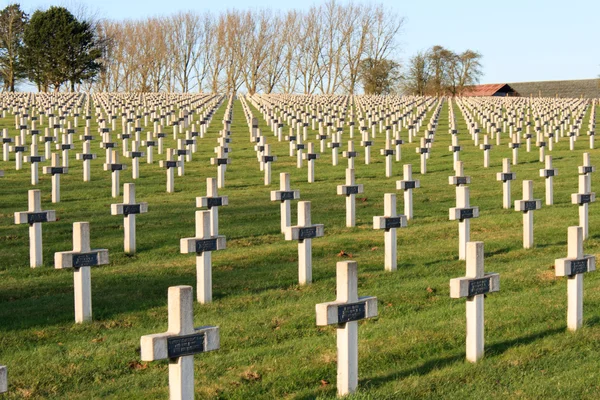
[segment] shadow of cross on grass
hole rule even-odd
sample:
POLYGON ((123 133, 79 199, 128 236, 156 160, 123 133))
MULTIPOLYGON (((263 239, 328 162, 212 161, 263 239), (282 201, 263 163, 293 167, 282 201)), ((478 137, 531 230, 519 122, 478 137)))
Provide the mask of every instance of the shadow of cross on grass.
MULTIPOLYGON (((364 391, 383 386, 388 382, 400 380, 415 375, 425 375, 434 370, 439 370, 456 363, 466 363, 464 351, 462 351, 458 354, 440 358, 432 359, 419 365, 383 376, 364 379, 359 383, 364 391)), ((517 345, 527 345, 546 337, 566 332, 566 326, 564 327, 550 329, 539 332, 533 334, 499 342, 492 343, 486 346, 484 359, 500 355, 517 345)))

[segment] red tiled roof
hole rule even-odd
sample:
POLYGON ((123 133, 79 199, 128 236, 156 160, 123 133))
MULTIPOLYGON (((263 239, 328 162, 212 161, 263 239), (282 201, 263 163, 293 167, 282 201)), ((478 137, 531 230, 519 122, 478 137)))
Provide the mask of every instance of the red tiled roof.
POLYGON ((464 96, 492 96, 503 87, 507 84, 502 83, 500 84, 486 84, 473 86, 466 89, 462 94, 464 96))

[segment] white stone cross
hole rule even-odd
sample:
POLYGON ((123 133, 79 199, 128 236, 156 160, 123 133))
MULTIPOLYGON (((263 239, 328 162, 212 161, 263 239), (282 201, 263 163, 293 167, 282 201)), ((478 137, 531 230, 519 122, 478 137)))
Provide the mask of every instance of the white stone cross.
POLYGON ((23 159, 23 153, 27 150, 27 146, 23 144, 20 136, 16 136, 15 139, 15 145, 9 147, 10 151, 15 153, 15 170, 20 170, 22 169, 23 159))
POLYGON ((484 143, 480 145, 480 149, 484 151, 484 160, 483 164, 484 168, 488 168, 490 164, 490 150, 492 149, 492 145, 489 143, 489 139, 488 135, 484 135, 484 143))
POLYGON ((228 196, 218 196, 218 188, 217 179, 213 178, 207 178, 207 188, 206 186, 207 196, 197 197, 196 200, 196 207, 201 208, 207 208, 210 212, 211 236, 215 237, 219 234, 218 215, 218 209, 219 207, 228 205, 228 196))
POLYGON ((460 186, 456 188, 456 207, 450 208, 449 211, 449 220, 459 220, 459 259, 464 260, 466 256, 466 250, 467 244, 470 240, 470 219, 479 217, 479 208, 470 206, 470 191, 468 186, 460 186))
POLYGON ((388 178, 392 176, 392 166, 393 156, 395 155, 395 151, 391 147, 391 141, 386 141, 385 149, 381 149, 380 154, 385 157, 385 176, 388 178))
POLYGON ((412 179, 412 164, 405 164, 403 168, 403 180, 396 181, 396 190, 404 190, 404 214, 408 220, 413 219, 413 195, 412 193, 413 189, 420 187, 420 181, 412 179))
POLYGON ((583 238, 587 239, 589 235, 589 220, 588 216, 590 203, 595 202, 595 193, 590 191, 591 185, 591 178, 590 174, 581 174, 579 177, 579 184, 578 193, 573 193, 571 196, 572 204, 579 204, 579 226, 581 226, 583 230, 583 238))
POLYGON ((180 250, 181 254, 196 253, 197 291, 197 301, 203 304, 212 302, 212 251, 222 250, 226 248, 226 239, 224 235, 211 235, 211 212, 207 210, 203 211, 199 210, 196 213, 196 236, 192 238, 182 238, 180 241, 180 250))
POLYGON ((76 159, 82 161, 83 161, 83 182, 89 182, 91 173, 90 164, 91 160, 96 159, 97 155, 90 153, 91 149, 90 148, 90 143, 87 139, 83 144, 83 152, 76 154, 76 159))
POLYGON ((111 156, 109 162, 103 165, 105 171, 111 171, 112 185, 111 184, 112 192, 112 197, 115 198, 120 195, 120 171, 127 169, 127 165, 118 163, 118 152, 115 150, 106 149, 111 152, 111 156))
POLYGON ((280 173, 280 190, 276 191, 271 191, 271 201, 280 201, 281 219, 281 232, 285 233, 286 229, 291 226, 291 210, 290 206, 291 200, 295 200, 300 198, 300 192, 297 190, 290 190, 290 177, 289 173, 280 173))
POLYGON ((407 225, 407 219, 405 215, 397 215, 396 206, 396 194, 385 193, 384 196, 384 216, 373 216, 373 229, 385 229, 384 236, 385 256, 384 267, 386 271, 397 271, 397 234, 396 229, 408 226, 407 225))
POLYGON ((0 393, 4 393, 8 391, 7 374, 7 368, 4 366, 0 366, 0 393))
POLYGON ((267 186, 271 184, 272 173, 272 169, 271 164, 278 159, 276 156, 271 155, 271 150, 269 144, 265 144, 263 152, 262 151, 261 161, 263 165, 264 173, 264 185, 267 186))
POLYGON ((517 166, 518 162, 518 150, 520 146, 520 144, 518 140, 518 135, 513 135, 513 137, 512 141, 508 143, 508 148, 513 150, 512 151, 512 164, 517 166))
POLYGON ((217 179, 218 188, 223 188, 225 185, 225 176, 226 166, 232 161, 228 157, 226 152, 224 148, 220 146, 217 150, 217 157, 212 158, 210 159, 211 165, 217 165, 217 172, 218 170, 217 179))
POLYGON ((336 132, 335 131, 332 135, 332 140, 329 144, 328 142, 328 147, 332 149, 332 164, 333 166, 337 166, 338 162, 338 149, 341 145, 341 140, 340 135, 336 132))
POLYGON ((74 145, 70 142, 69 137, 70 139, 70 135, 63 134, 62 137, 62 143, 56 145, 56 149, 61 150, 62 150, 62 164, 64 167, 68 167, 69 163, 69 150, 70 150, 74 149, 74 145))
POLYGON ((298 254, 299 284, 304 285, 312 282, 312 238, 321 237, 324 235, 324 224, 311 224, 311 202, 307 201, 300 201, 298 204, 298 225, 287 227, 285 231, 285 240, 289 241, 294 240, 298 240, 298 254))
POLYGON ((132 150, 131 152, 127 152, 127 157, 131 158, 132 166, 132 179, 138 179, 139 177, 139 158, 143 157, 146 153, 139 151, 139 144, 136 140, 132 141, 132 150))
POLYGON ((363 193, 363 184, 355 184, 355 173, 354 169, 346 168, 346 178, 345 185, 337 185, 337 194, 346 196, 346 227, 355 227, 355 200, 356 194, 363 193))
POLYGON ((90 249, 90 231, 89 222, 75 222, 73 225, 73 250, 64 252, 56 252, 54 256, 55 264, 55 269, 74 268, 74 295, 75 323, 82 323, 92 320, 92 306, 91 277, 90 266, 104 265, 109 263, 108 249, 90 249))
POLYGON ((568 251, 567 258, 555 259, 555 270, 556 276, 568 276, 568 307, 567 324, 569 330, 574 331, 578 329, 582 326, 583 316, 583 273, 595 271, 595 255, 583 255, 583 228, 579 226, 572 226, 568 228, 568 251))
POLYGON ((33 141, 30 148, 31 150, 31 156, 24 156, 24 161, 31 164, 31 185, 37 185, 39 181, 39 163, 45 161, 45 157, 37 155, 38 151, 37 144, 33 141))
POLYGON ((552 167, 552 155, 545 155, 545 169, 540 169, 539 171, 540 177, 546 178, 545 181, 545 199, 546 205, 553 205, 553 177, 558 175, 558 170, 552 167))
POLYGON ((319 158, 321 156, 320 155, 314 152, 314 145, 311 141, 308 145, 307 153, 303 154, 303 158, 307 160, 308 166, 308 183, 314 183, 314 178, 315 160, 319 158))
POLYGON ((512 205, 511 204, 511 181, 516 179, 516 173, 511 172, 510 161, 508 158, 504 158, 502 172, 497 173, 497 181, 503 181, 503 209, 510 209, 512 205))
POLYGON ((298 134, 297 137, 296 150, 297 168, 302 168, 303 164, 303 160, 304 158, 303 156, 304 150, 306 146, 303 142, 302 134, 298 134))
POLYGON ((198 328, 194 328, 193 301, 193 290, 191 286, 176 286, 168 288, 168 332, 142 336, 140 343, 142 361, 151 361, 169 359, 169 387, 171 400, 194 400, 194 354, 216 350, 220 348, 219 328, 214 326, 205 326, 198 328))
POLYGON ((178 139, 177 142, 177 147, 176 154, 178 158, 179 163, 177 168, 178 174, 178 176, 184 176, 185 170, 185 166, 184 168, 186 156, 189 154, 189 150, 187 150, 185 142, 185 139, 178 139))
POLYGON ((175 149, 167 149, 167 160, 160 160, 159 163, 160 168, 166 169, 167 178, 166 181, 166 193, 174 193, 174 174, 175 168, 179 167, 181 162, 175 160, 175 149))
POLYGON ((146 147, 147 149, 147 163, 149 164, 153 163, 153 152, 154 154, 153 148, 157 146, 157 142, 154 140, 152 132, 147 132, 147 139, 146 141, 142 141, 142 145, 146 147))
POLYGON ((534 242, 533 231, 533 211, 541 208, 541 200, 537 199, 533 199, 533 181, 529 180, 523 180, 523 199, 514 201, 515 211, 523 212, 523 245, 526 250, 532 247, 534 242))
POLYGON ((365 165, 369 165, 370 163, 370 148, 373 144, 373 141, 368 139, 368 135, 367 128, 363 126, 362 128, 361 126, 362 136, 363 139, 360 144, 364 147, 365 153, 365 165))
POLYGON ((459 145, 458 139, 458 135, 454 134, 456 135, 452 135, 452 144, 453 145, 449 146, 449 151, 453 153, 453 162, 455 166, 458 161, 459 161, 460 153, 462 150, 462 146, 459 145))
POLYGON ((539 149, 539 162, 544 162, 545 156, 545 151, 546 143, 543 139, 543 137, 538 131, 538 138, 536 142, 536 145, 539 149))
POLYGON ((450 279, 450 298, 459 298, 466 297, 466 357, 469 362, 476 362, 484 356, 484 298, 486 293, 497 292, 500 288, 499 274, 495 273, 485 273, 484 266, 484 242, 467 242, 466 277, 450 279))
POLYGON ((354 148, 354 144, 353 141, 348 141, 348 150, 343 152, 342 156, 348 159, 348 168, 350 169, 354 169, 354 160, 358 155, 354 148))
MULTIPOLYGON (((581 176, 583 174, 592 176, 591 175, 591 173, 595 172, 595 167, 591 165, 590 157, 590 153, 583 153, 583 165, 578 167, 578 172, 581 176)), ((585 190, 590 191, 591 191, 591 179, 590 180, 590 186, 585 190)))
POLYGON ((337 325, 337 390, 339 397, 355 392, 358 384, 358 321, 364 319, 378 316, 377 297, 358 297, 357 285, 358 275, 358 265, 356 261, 344 261, 336 263, 336 301, 316 304, 316 326, 337 325))
POLYGON ((449 176, 449 184, 456 186, 463 186, 467 184, 471 183, 471 176, 464 176, 464 165, 463 161, 456 161, 454 169, 456 174, 455 176, 449 176))
POLYGON ((123 203, 111 204, 111 215, 124 215, 124 249, 125 253, 132 254, 136 252, 136 214, 147 213, 148 211, 148 203, 144 202, 136 203, 135 196, 135 184, 131 183, 126 183, 124 186, 124 196, 123 203))
POLYGON ((14 212, 15 224, 29 224, 30 250, 30 267, 35 268, 43 265, 42 242, 42 222, 52 222, 56 221, 56 215, 54 210, 50 210, 42 211, 41 204, 41 194, 40 190, 28 190, 28 211, 24 212, 14 212))
POLYGON ((426 139, 425 138, 421 138, 420 143, 420 147, 419 145, 416 149, 416 154, 420 154, 421 160, 421 169, 420 173, 422 174, 426 174, 427 170, 426 164, 427 156, 431 150, 427 147, 426 143, 426 139))
POLYGON ((60 166, 60 156, 57 152, 51 155, 51 166, 44 166, 43 169, 44 174, 48 174, 52 175, 51 179, 52 193, 52 203, 56 203, 60 202, 60 175, 68 173, 68 167, 64 167, 60 166))

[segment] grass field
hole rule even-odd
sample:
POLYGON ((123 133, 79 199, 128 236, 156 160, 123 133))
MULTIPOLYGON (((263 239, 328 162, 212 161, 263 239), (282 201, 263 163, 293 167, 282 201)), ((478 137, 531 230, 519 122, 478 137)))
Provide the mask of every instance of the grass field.
MULTIPOLYGON (((364 165, 364 153, 357 138, 356 182, 366 187, 356 206, 357 228, 345 228, 345 198, 336 195, 336 186, 344 183, 346 160, 340 156, 339 166, 333 168, 329 149, 316 162, 316 182, 308 185, 306 168, 296 169, 296 159, 288 157, 288 142, 279 143, 261 119, 261 127, 278 160, 273 165, 273 184, 265 187, 239 100, 234 103, 231 162, 226 171, 226 186, 219 193, 229 196, 229 206, 220 208, 219 231, 227 237, 227 249, 213 253, 213 304, 195 306, 195 325, 219 325, 222 349, 195 357, 196 398, 251 399, 287 398, 292 399, 334 398, 336 394, 336 328, 315 326, 315 304, 335 299, 335 262, 350 258, 359 264, 359 295, 378 296, 379 317, 359 323, 359 390, 353 399, 444 398, 491 399, 524 398, 598 399, 600 393, 600 273, 585 274, 584 327, 574 334, 566 330, 567 282, 554 276, 554 259, 566 256, 567 227, 578 224, 578 207, 571 204, 570 194, 577 192, 577 169, 589 144, 586 136, 576 142, 576 151, 569 151, 567 138, 562 138, 552 153, 559 175, 554 180, 554 204, 535 212, 535 248, 522 249, 522 214, 502 207, 502 183, 495 180, 503 158, 512 156, 505 136, 502 145, 491 150, 491 168, 483 169, 483 153, 470 142, 461 113, 455 106, 466 174, 472 177, 471 204, 480 208, 480 217, 471 221, 471 240, 485 242, 485 270, 500 273, 501 290, 485 300, 486 357, 475 365, 465 362, 465 301, 449 299, 449 280, 465 274, 465 263, 458 260, 458 223, 448 220, 448 209, 455 206, 455 191, 446 178, 453 174, 448 129, 448 102, 444 104, 426 176, 420 174, 416 143, 403 145, 402 161, 394 164, 394 178, 385 178, 384 158, 378 154, 385 135, 377 136, 370 165, 364 165), (269 191, 279 189, 279 172, 290 172, 293 189, 300 189, 301 199, 312 201, 312 222, 325 224, 325 237, 313 240, 313 285, 297 286, 297 242, 286 242, 280 233, 279 204, 270 201, 269 191), (405 163, 412 163, 414 178, 421 180, 421 188, 414 191, 414 220, 398 232, 398 272, 384 272, 383 231, 372 230, 372 216, 383 215, 383 193, 398 193, 398 213, 402 213, 402 194, 395 189, 405 163), (339 257, 341 250, 352 257, 339 257)), ((4 398, 90 399, 94 398, 163 399, 168 397, 167 362, 140 362, 139 336, 167 330, 167 287, 177 285, 195 285, 195 256, 179 254, 179 239, 194 235, 195 197, 206 195, 206 177, 216 177, 216 167, 210 165, 225 106, 221 106, 191 163, 185 165, 185 177, 175 177, 175 194, 165 194, 166 172, 158 167, 158 154, 153 165, 140 162, 140 177, 136 182, 137 200, 149 203, 149 212, 137 217, 137 255, 128 256, 123 253, 123 219, 110 214, 110 204, 122 201, 110 197, 110 173, 102 171, 103 154, 96 134, 91 182, 82 183, 82 167, 74 154, 81 151, 81 141, 71 153, 69 173, 61 178, 61 203, 51 204, 50 176, 39 175, 43 209, 55 209, 59 221, 43 225, 44 267, 29 269, 28 226, 14 225, 13 212, 27 210, 27 190, 31 189, 29 166, 14 172, 14 161, 0 164, 6 175, 0 181, 0 362, 9 368, 9 391, 4 398), (72 249, 72 222, 90 221, 92 248, 109 248, 110 264, 92 269, 93 323, 74 325, 72 271, 53 269, 53 253, 72 249)), ((521 148, 511 198, 521 199, 522 179, 534 180, 534 197, 544 199, 544 179, 539 177, 538 151, 534 145, 530 153, 521 148)), ((588 255, 600 251, 600 216, 597 203, 590 206, 590 237, 583 246, 588 255)), ((15 136, 12 116, 0 121, 0 128, 8 127, 15 136)), ((600 166, 600 150, 591 150, 592 164, 600 166)), ((130 169, 121 174, 121 183, 132 182, 130 169)), ((165 144, 174 144, 170 133, 165 144)), ((582 126, 587 127, 589 109, 582 126)), ((592 177, 593 190, 599 177, 592 177)), ((291 205, 295 222, 296 204, 291 205)))

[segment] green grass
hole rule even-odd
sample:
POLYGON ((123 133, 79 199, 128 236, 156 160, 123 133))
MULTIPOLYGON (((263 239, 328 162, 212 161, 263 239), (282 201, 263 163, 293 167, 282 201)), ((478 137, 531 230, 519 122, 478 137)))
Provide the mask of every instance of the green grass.
MULTIPOLYGON (((231 163, 226 172, 226 187, 219 192, 229 196, 229 206, 220 208, 219 232, 227 237, 227 250, 213 253, 213 304, 195 306, 195 325, 219 325, 222 349, 195 357, 196 398, 252 399, 287 398, 294 399, 335 398, 336 356, 335 328, 315 326, 315 303, 335 300, 335 265, 343 249, 359 264, 359 295, 378 296, 379 317, 359 323, 359 390, 356 399, 437 398, 598 398, 600 391, 598 364, 600 357, 600 274, 585 274, 584 327, 576 333, 566 331, 566 278, 554 278, 554 259, 566 256, 567 226, 578 225, 578 208, 570 203, 570 194, 577 191, 577 169, 589 144, 586 136, 576 142, 576 151, 568 151, 568 139, 562 138, 552 153, 559 175, 554 180, 554 204, 535 212, 535 248, 522 249, 522 215, 502 208, 502 184, 495 179, 503 158, 512 156, 504 134, 502 146, 492 149, 490 169, 483 169, 483 154, 468 140, 461 112, 455 107, 466 174, 472 177, 471 204, 480 208, 480 217, 471 221, 471 240, 485 241, 485 270, 500 273, 501 291, 486 297, 486 356, 476 366, 465 361, 465 301, 449 299, 449 279, 465 275, 465 263, 458 260, 458 223, 448 220, 448 208, 455 206, 455 191, 446 178, 453 174, 445 103, 426 175, 420 175, 416 143, 403 145, 403 161, 394 164, 394 178, 384 178, 383 135, 379 135, 372 150, 372 165, 364 165, 364 151, 357 145, 356 182, 365 185, 364 201, 356 201, 357 228, 345 228, 345 198, 336 195, 336 186, 344 183, 346 159, 333 168, 329 148, 316 162, 316 183, 308 185, 306 166, 298 170, 285 142, 279 143, 261 119, 261 128, 278 159, 273 165, 273 184, 265 187, 240 104, 236 101, 233 114, 231 163), (285 241, 280 232, 279 205, 270 201, 269 191, 279 189, 279 172, 290 172, 293 189, 300 189, 302 200, 312 201, 312 222, 325 224, 325 237, 313 240, 313 285, 297 286, 297 243, 285 241), (395 190, 404 163, 412 163, 414 178, 421 180, 421 188, 414 191, 414 220, 398 232, 398 272, 383 271, 383 232, 372 230, 372 216, 383 214, 383 193, 398 193, 398 212, 402 211, 402 194, 395 190)), ((31 189, 29 167, 14 172, 14 161, 0 164, 6 175, 0 182, 0 364, 8 365, 10 390, 4 398, 88 399, 92 398, 163 399, 168 395, 167 362, 140 362, 139 337, 167 330, 167 287, 175 285, 195 285, 195 256, 179 254, 179 239, 194 235, 195 197, 206 194, 206 178, 216 176, 216 167, 210 165, 225 106, 221 106, 183 177, 175 177, 176 193, 165 194, 166 171, 159 169, 157 153, 154 164, 141 163, 136 188, 138 201, 148 201, 149 213, 137 217, 137 255, 123 254, 123 217, 110 215, 110 204, 123 201, 110 196, 110 174, 101 170, 105 152, 98 147, 99 134, 91 147, 99 158, 92 162, 92 182, 82 183, 82 165, 74 156, 82 149, 79 140, 71 154, 69 174, 62 177, 60 204, 50 203, 50 177, 39 175, 43 209, 55 209, 59 221, 43 225, 44 267, 29 269, 28 226, 14 225, 13 212, 26 210, 27 190, 31 189), (93 323, 74 325, 72 271, 53 269, 53 252, 71 250, 72 222, 90 221, 92 248, 109 248, 110 265, 92 269, 93 323)), ((520 149, 512 200, 521 199, 521 180, 534 179, 534 197, 544 199, 544 180, 540 177, 537 147, 530 153, 520 149)), ((583 244, 586 254, 598 254, 600 243, 598 204, 590 205, 590 238, 583 244)), ((13 117, 0 121, 14 135, 13 117)), ((600 166, 600 150, 591 150, 593 164, 600 166)), ((132 182, 130 169, 121 174, 121 183, 132 182)), ((173 145, 171 130, 165 144, 173 145)))

